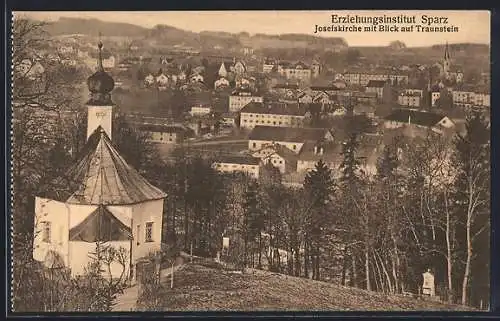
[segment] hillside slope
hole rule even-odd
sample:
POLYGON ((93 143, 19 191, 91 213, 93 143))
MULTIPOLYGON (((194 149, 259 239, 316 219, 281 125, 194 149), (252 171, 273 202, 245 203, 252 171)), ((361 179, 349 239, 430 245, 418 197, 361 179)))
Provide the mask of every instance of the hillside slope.
POLYGON ((467 310, 468 308, 460 306, 448 305, 437 302, 398 296, 389 296, 378 293, 352 288, 339 286, 328 283, 261 271, 250 274, 238 274, 213 265, 189 264, 174 276, 175 288, 169 289, 170 281, 158 294, 160 299, 158 311, 268 311, 272 310, 291 311, 335 311, 388 310, 395 311, 412 310, 427 311, 450 310, 467 310))
POLYGON ((152 28, 146 28, 130 23, 123 23, 111 22, 95 19, 74 18, 62 17, 59 20, 51 22, 44 28, 50 35, 55 36, 75 34, 80 34, 90 36, 98 36, 100 32, 105 37, 117 36, 146 39, 164 45, 170 45, 182 43, 183 45, 195 47, 212 47, 216 45, 228 48, 246 46, 254 48, 293 48, 297 47, 304 48, 308 47, 321 48, 326 48, 347 47, 347 43, 344 38, 336 37, 317 37, 305 34, 293 34, 271 35, 258 34, 250 36, 246 33, 236 33, 209 31, 204 31, 197 33, 181 29, 166 25, 157 25, 152 28))
POLYGON ((102 21, 97 19, 67 18, 62 17, 57 21, 51 22, 44 28, 48 33, 53 36, 73 34, 81 34, 91 36, 97 36, 101 33, 106 36, 117 36, 140 37, 144 36, 148 30, 147 29, 134 24, 126 23, 110 22, 102 21))

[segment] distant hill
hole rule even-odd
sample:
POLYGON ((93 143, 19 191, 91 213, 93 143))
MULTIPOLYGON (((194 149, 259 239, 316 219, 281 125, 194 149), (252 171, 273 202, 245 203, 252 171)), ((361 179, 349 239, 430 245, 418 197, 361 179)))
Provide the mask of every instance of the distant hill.
POLYGON ((80 34, 92 36, 98 36, 100 31, 104 36, 115 36, 138 37, 144 36, 147 33, 148 29, 132 24, 127 23, 107 22, 96 19, 66 18, 61 17, 58 21, 51 22, 44 28, 50 35, 55 36, 71 34, 80 34))
MULTIPOLYGON (((450 51, 468 51, 472 50, 485 51, 489 51, 490 46, 486 44, 468 43, 459 43, 455 44, 448 44, 450 51)), ((440 50, 444 51, 445 47, 445 44, 437 44, 439 45, 434 45, 430 47, 435 50, 440 50)))
POLYGON ((108 37, 120 36, 124 37, 139 38, 159 44, 166 45, 182 44, 185 46, 190 46, 195 48, 219 46, 230 48, 239 47, 249 47, 257 49, 264 48, 278 48, 282 49, 293 48, 308 48, 327 49, 344 48, 348 46, 347 42, 342 38, 335 38, 317 37, 305 34, 288 34, 276 35, 258 34, 251 36, 245 32, 235 34, 227 32, 209 31, 204 31, 197 33, 180 29, 166 25, 158 25, 152 28, 146 28, 136 25, 128 23, 124 23, 108 22, 96 19, 68 18, 63 18, 49 23, 45 28, 48 33, 53 36, 76 34, 86 35, 95 37, 102 33, 103 36, 108 37))

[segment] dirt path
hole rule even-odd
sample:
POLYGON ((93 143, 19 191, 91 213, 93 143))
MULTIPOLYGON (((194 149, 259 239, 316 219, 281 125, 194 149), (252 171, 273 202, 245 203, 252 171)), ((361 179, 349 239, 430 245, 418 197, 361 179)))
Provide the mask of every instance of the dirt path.
MULTIPOLYGON (((119 312, 124 312, 135 311, 139 294, 139 287, 137 284, 133 286, 125 289, 123 293, 117 297, 115 304, 112 311, 119 312)), ((160 270, 160 282, 164 283, 165 282, 170 281, 170 276, 172 272, 172 268, 168 268, 160 270)), ((185 265, 181 264, 181 265, 174 266, 174 273, 185 265)), ((174 276, 174 283, 175 281, 175 274, 174 276)))

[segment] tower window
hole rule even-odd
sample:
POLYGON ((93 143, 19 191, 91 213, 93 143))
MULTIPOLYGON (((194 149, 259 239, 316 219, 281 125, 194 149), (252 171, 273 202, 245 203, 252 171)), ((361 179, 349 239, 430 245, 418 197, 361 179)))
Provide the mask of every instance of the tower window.
POLYGON ((153 222, 148 222, 147 224, 146 222, 145 235, 145 242, 153 242, 153 222))
POLYGON ((51 222, 45 222, 43 223, 42 240, 43 242, 50 243, 51 241, 51 222))
POLYGON ((137 225, 136 228, 136 233, 137 245, 141 244, 140 243, 140 225, 137 225))

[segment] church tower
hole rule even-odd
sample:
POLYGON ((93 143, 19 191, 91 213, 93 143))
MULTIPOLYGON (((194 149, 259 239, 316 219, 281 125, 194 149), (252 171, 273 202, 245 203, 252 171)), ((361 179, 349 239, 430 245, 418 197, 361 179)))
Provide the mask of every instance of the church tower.
POLYGON ((88 109, 87 134, 87 140, 98 127, 102 127, 110 139, 112 138, 112 132, 113 110, 114 104, 111 99, 111 92, 114 88, 114 81, 112 77, 104 71, 102 60, 102 51, 103 43, 99 40, 98 47, 98 63, 97 71, 87 79, 87 83, 90 94, 90 98, 86 105, 88 109))
POLYGON ((443 63, 443 76, 447 79, 450 77, 451 61, 449 52, 448 43, 446 43, 444 56, 443 63))

